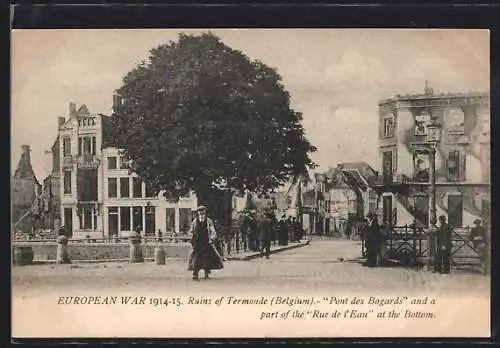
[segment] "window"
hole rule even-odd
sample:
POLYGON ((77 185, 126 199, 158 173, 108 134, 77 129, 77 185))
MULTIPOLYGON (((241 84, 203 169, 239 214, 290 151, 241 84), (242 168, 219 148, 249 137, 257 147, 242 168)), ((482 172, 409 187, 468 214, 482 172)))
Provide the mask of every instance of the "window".
POLYGON ((113 170, 117 169, 117 157, 107 157, 107 161, 108 167, 109 170, 113 170))
POLYGON ((459 150, 453 150, 448 152, 447 165, 447 181, 459 181, 463 179, 462 173, 465 167, 465 163, 461 163, 465 160, 465 156, 462 156, 459 150))
POLYGON ((394 135, 394 118, 392 117, 388 118, 383 119, 384 133, 384 137, 393 137, 394 135))
POLYGON ((110 236, 114 236, 118 235, 118 207, 109 207, 108 210, 108 232, 110 236))
POLYGON ((71 175, 72 173, 69 171, 64 171, 64 194, 71 194, 72 190, 71 175))
POLYGON ((143 228, 143 207, 133 207, 133 226, 135 230, 139 225, 142 231, 143 228))
POLYGON ((415 117, 415 130, 414 135, 421 136, 427 135, 428 130, 427 126, 429 125, 431 118, 431 116, 429 112, 424 111, 420 114, 416 116, 415 117))
POLYGON ((63 156, 70 156, 71 154, 71 138, 67 137, 63 137, 63 156))
POLYGON ((149 198, 154 198, 156 196, 153 189, 152 188, 150 184, 146 184, 146 191, 145 189, 146 197, 149 198))
POLYGON ((136 198, 142 198, 142 182, 138 177, 134 177, 132 180, 133 184, 133 197, 136 198))
POLYGON ((393 158, 392 151, 384 151, 383 154, 383 178, 385 182, 390 182, 392 181, 393 171, 393 158))
POLYGON ((117 196, 117 179, 115 178, 108 178, 108 198, 116 198, 117 196))
POLYGON ((189 231, 192 219, 192 216, 191 209, 187 208, 179 208, 179 228, 181 233, 186 233, 189 231))
POLYGON ((464 124, 465 118, 464 111, 460 108, 454 107, 446 110, 444 117, 446 127, 450 133, 454 133, 463 134, 464 132, 464 124))
POLYGON ((131 227, 130 214, 131 210, 130 207, 120 207, 120 231, 131 231, 131 227))
POLYGON ((166 231, 167 233, 171 233, 175 232, 175 208, 166 208, 166 231))
POLYGON ((120 178, 120 197, 123 198, 128 198, 130 197, 129 178, 127 177, 125 178, 120 178))
POLYGON ((429 182, 430 157, 428 152, 423 150, 416 150, 414 153, 414 180, 418 182, 429 182))
POLYGON ((93 217, 93 209, 87 206, 82 208, 79 216, 80 220, 80 229, 90 230, 93 229, 92 223, 93 217))
POLYGON ((96 153, 96 137, 94 136, 90 139, 92 139, 92 152, 91 150, 92 155, 95 155, 96 153))
POLYGON ((129 163, 128 161, 125 157, 121 156, 120 159, 120 169, 129 169, 130 165, 129 167, 129 163))

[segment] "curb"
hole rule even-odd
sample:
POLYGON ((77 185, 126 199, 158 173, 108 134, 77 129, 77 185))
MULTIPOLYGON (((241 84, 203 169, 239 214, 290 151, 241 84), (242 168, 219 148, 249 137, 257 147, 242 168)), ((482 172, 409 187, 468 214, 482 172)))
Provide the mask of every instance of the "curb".
MULTIPOLYGON (((125 258, 123 259, 109 259, 87 260, 71 260, 71 264, 83 264, 106 263, 129 263, 129 258, 125 258)), ((273 254, 306 246, 310 244, 310 240, 292 245, 287 246, 280 248, 275 249, 270 251, 270 254, 273 254)), ((238 261, 242 260, 245 261, 255 259, 263 256, 260 252, 256 252, 249 255, 243 256, 239 256, 227 257, 227 261, 238 261)), ((38 265, 57 264, 56 260, 33 260, 32 265, 38 265)), ((180 260, 178 261, 188 260, 185 258, 167 257, 167 263, 168 259, 173 260, 180 260)), ((144 258, 144 262, 154 262, 154 258, 144 258)))
MULTIPOLYGON (((71 264, 66 264, 64 265, 79 264, 84 264, 107 263, 130 263, 128 258, 124 259, 110 259, 88 260, 71 260, 71 264)), ((32 266, 33 265, 42 265, 57 264, 56 260, 33 260, 32 266)), ((167 257, 167 263, 169 259, 170 260, 181 261, 186 260, 183 258, 167 257)), ((154 258, 144 258, 144 263, 154 262, 154 258)), ((139 264, 141 263, 136 263, 139 264)))
MULTIPOLYGON (((298 248, 306 246, 310 244, 309 240, 306 241, 301 243, 283 247, 282 248, 278 248, 270 251, 270 254, 273 254, 281 252, 298 248)), ((246 261, 265 256, 259 252, 255 252, 255 253, 246 256, 236 257, 228 257, 227 260, 230 261, 246 261)))

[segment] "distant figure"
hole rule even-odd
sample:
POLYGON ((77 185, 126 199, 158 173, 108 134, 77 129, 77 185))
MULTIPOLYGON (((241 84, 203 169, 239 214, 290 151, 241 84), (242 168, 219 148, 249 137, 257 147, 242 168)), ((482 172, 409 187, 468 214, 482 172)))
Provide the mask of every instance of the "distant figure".
POLYGON ((452 242, 452 228, 446 222, 446 218, 443 214, 439 218, 440 225, 434 233, 436 238, 437 249, 434 261, 434 269, 433 273, 437 272, 446 274, 450 273, 451 266, 450 262, 452 242))
POLYGON ((380 253, 381 244, 383 240, 382 232, 377 220, 377 216, 373 213, 369 213, 367 217, 367 225, 364 232, 364 238, 366 249, 367 267, 375 267, 377 264, 377 259, 380 253))
POLYGON ((279 245, 282 246, 288 245, 288 226, 286 221, 286 217, 284 214, 279 221, 277 226, 278 242, 279 245))
POLYGON ((270 248, 273 231, 273 225, 272 216, 270 212, 266 212, 263 219, 259 223, 258 231, 260 243, 260 252, 265 255, 268 260, 270 253, 270 248))
POLYGON ((482 223, 480 219, 476 219, 474 222, 474 226, 471 230, 470 236, 469 237, 473 244, 474 249, 476 250, 480 258, 481 264, 481 271, 486 274, 488 266, 488 252, 487 233, 485 228, 480 224, 482 223))

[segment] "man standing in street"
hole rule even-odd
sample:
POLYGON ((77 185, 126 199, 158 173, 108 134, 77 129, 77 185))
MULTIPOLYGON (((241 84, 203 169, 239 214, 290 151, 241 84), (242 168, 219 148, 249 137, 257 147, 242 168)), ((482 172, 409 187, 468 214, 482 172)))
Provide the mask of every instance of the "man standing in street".
POLYGON ((197 210, 198 217, 192 222, 190 233, 192 233, 192 237, 191 242, 193 249, 189 259, 188 270, 193 271, 193 280, 199 280, 198 275, 200 270, 203 269, 205 274, 205 279, 209 278, 210 270, 223 269, 223 262, 221 257, 217 251, 214 245, 217 238, 217 234, 212 219, 208 218, 206 214, 207 210, 205 206, 200 206, 197 210))
POLYGON ((474 226, 471 230, 470 236, 470 240, 471 240, 474 248, 477 252, 480 258, 481 265, 481 269, 482 273, 487 273, 488 265, 489 262, 488 257, 488 246, 487 239, 488 241, 486 230, 481 224, 482 223, 480 219, 476 219, 474 222, 474 226))
POLYGON ((381 229, 378 223, 376 214, 370 212, 367 217, 368 223, 365 229, 364 233, 364 237, 366 249, 367 267, 375 267, 377 264, 377 259, 379 255, 380 251, 381 244, 383 239, 381 229))
POLYGON ((451 266, 450 262, 452 242, 452 228, 446 222, 446 218, 443 214, 439 218, 440 225, 435 233, 436 237, 436 241, 437 247, 434 265, 434 269, 433 273, 437 272, 446 274, 450 273, 451 266))
POLYGON ((259 223, 258 231, 260 243, 260 252, 265 255, 268 260, 269 258, 271 241, 273 233, 273 225, 272 216, 270 212, 266 212, 263 219, 259 223))

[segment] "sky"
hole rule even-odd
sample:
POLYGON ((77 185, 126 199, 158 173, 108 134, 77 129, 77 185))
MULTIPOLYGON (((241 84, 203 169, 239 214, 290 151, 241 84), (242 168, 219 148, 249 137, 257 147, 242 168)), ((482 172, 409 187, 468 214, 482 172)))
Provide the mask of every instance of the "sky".
POLYGON ((50 148, 56 138, 58 116, 68 116, 68 103, 86 104, 91 113, 111 114, 113 91, 121 86, 123 77, 139 63, 149 58, 149 50, 176 38, 180 32, 189 33, 213 32, 228 46, 243 52, 252 59, 258 59, 279 71, 285 86, 292 96, 292 108, 303 113, 306 136, 319 150, 310 157, 320 166, 315 171, 323 171, 342 162, 365 161, 378 170, 380 166, 378 158, 378 100, 398 95, 423 93, 426 79, 436 93, 480 91, 489 91, 489 32, 485 30, 387 29, 296 29, 156 30, 53 30, 16 30, 12 31, 11 88, 11 173, 15 171, 21 152, 21 145, 30 145, 33 169, 41 181, 50 173, 45 150, 50 148))

